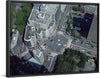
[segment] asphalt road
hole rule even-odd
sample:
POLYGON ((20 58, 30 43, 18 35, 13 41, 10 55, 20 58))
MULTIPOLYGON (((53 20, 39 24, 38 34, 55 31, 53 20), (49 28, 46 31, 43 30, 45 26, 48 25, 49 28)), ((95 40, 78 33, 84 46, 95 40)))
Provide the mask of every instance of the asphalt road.
POLYGON ((57 58, 57 54, 55 53, 51 53, 51 55, 49 57, 45 66, 48 70, 50 72, 52 72, 55 64, 55 62, 57 58))
POLYGON ((93 56, 97 56, 97 51, 98 50, 94 49, 88 45, 84 44, 81 44, 80 41, 78 42, 72 42, 71 47, 75 47, 76 50, 81 51, 85 53, 87 53, 93 56))
POLYGON ((60 53, 62 48, 63 48, 63 46, 67 44, 68 40, 67 38, 66 38, 62 35, 57 34, 52 40, 53 41, 48 41, 45 46, 45 47, 50 49, 50 50, 59 54, 60 53))
POLYGON ((64 14, 63 20, 59 27, 59 31, 65 32, 65 28, 66 22, 68 19, 68 18, 67 14, 71 12, 72 8, 72 6, 70 5, 68 6, 67 7, 66 13, 65 11, 64 14))

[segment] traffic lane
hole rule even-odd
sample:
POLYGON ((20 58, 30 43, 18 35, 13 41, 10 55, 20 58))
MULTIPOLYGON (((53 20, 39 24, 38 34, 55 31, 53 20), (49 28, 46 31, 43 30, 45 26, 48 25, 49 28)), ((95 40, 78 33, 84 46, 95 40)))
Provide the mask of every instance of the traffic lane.
MULTIPOLYGON (((72 8, 71 6, 67 7, 70 8, 66 10, 68 11, 65 12, 64 18, 62 22, 60 27, 64 27, 65 27, 66 23, 66 22, 68 19, 66 16, 66 14, 71 12, 72 8)), ((61 31, 63 31, 62 29, 61 31)), ((62 28, 60 28, 60 29, 61 29, 62 28)))
POLYGON ((71 49, 73 46, 75 50, 89 54, 95 56, 97 56, 97 51, 93 51, 93 50, 82 47, 81 46, 71 45, 71 49))
POLYGON ((54 67, 57 56, 52 57, 54 56, 49 56, 48 60, 46 64, 46 68, 47 68, 49 72, 52 72, 54 67))
POLYGON ((90 51, 94 51, 96 50, 90 49, 89 49, 86 47, 81 46, 79 45, 73 44, 70 46, 79 47, 77 48, 82 48, 84 50, 90 51))
POLYGON ((55 56, 52 61, 52 63, 50 67, 50 70, 48 71, 52 72, 54 68, 56 59, 57 59, 57 56, 55 56))
POLYGON ((52 59, 53 58, 49 57, 46 64, 46 68, 49 69, 52 59))
POLYGON ((69 7, 68 5, 66 12, 64 13, 64 17, 62 22, 60 26, 60 27, 65 26, 66 19, 67 21, 68 19, 66 16, 66 14, 71 12, 72 8, 71 4, 69 7))
POLYGON ((81 44, 81 42, 73 42, 71 43, 85 48, 90 49, 94 51, 97 51, 95 50, 90 46, 85 44, 81 44))

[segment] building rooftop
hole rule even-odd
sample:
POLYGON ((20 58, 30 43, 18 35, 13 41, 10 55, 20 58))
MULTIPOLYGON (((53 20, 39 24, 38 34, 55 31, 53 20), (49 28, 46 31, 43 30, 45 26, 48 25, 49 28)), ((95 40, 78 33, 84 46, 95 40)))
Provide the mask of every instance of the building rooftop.
POLYGON ((11 43, 11 50, 14 46, 15 48, 16 43, 17 45, 18 36, 19 32, 17 30, 13 30, 11 43))
POLYGON ((36 55, 38 57, 42 56, 41 55, 41 51, 38 49, 37 48, 36 55))
POLYGON ((25 34, 25 39, 27 40, 31 39, 32 31, 31 30, 31 26, 27 25, 26 27, 25 34))
POLYGON ((27 49, 23 48, 22 44, 23 46, 22 38, 18 31, 16 30, 14 30, 12 34, 11 46, 11 50, 14 55, 16 55, 21 52, 23 52, 27 49))
POLYGON ((30 53, 29 52, 22 57, 23 60, 27 60, 31 58, 32 57, 30 53))
POLYGON ((51 23, 50 23, 48 28, 49 28, 54 25, 55 21, 56 20, 52 20, 51 23))
POLYGON ((47 12, 50 13, 54 14, 59 6, 59 4, 47 4, 47 12))
POLYGON ((37 33, 41 33, 41 31, 45 31, 46 30, 42 28, 38 28, 37 33))
POLYGON ((78 29, 81 30, 79 32, 82 36, 87 38, 89 30, 90 30, 91 25, 94 15, 87 13, 84 15, 84 18, 79 18, 73 17, 73 21, 74 21, 73 25, 74 27, 78 27, 82 29, 78 29))
POLYGON ((28 61, 36 64, 41 65, 39 62, 32 57, 32 59, 31 57, 28 61))
POLYGON ((41 7, 44 8, 46 7, 46 4, 42 4, 41 7))
POLYGON ((97 5, 84 5, 84 9, 89 12, 91 13, 95 13, 93 14, 97 15, 97 5))
POLYGON ((46 24, 47 23, 49 18, 50 18, 50 14, 46 13, 45 14, 40 12, 38 11, 40 10, 38 10, 34 8, 33 7, 32 12, 29 18, 30 20, 34 20, 34 22, 46 24), (39 16, 43 17, 44 15, 44 18, 43 19, 39 18, 39 16))
POLYGON ((50 24, 49 25, 49 26, 53 26, 54 22, 54 20, 52 20, 50 24))
POLYGON ((57 7, 59 7, 59 4, 46 4, 48 3, 44 4, 36 4, 34 3, 35 6, 39 8, 39 7, 42 8, 46 8, 46 11, 49 13, 53 13, 54 15, 55 11, 56 13, 57 7))
MULTIPOLYGON (((48 23, 50 22, 51 19, 52 19, 52 14, 55 14, 56 11, 57 11, 57 7, 59 7, 59 4, 41 4, 40 8, 42 8, 46 6, 47 8, 46 8, 46 13, 45 13, 34 7, 33 8, 29 17, 29 20, 31 20, 32 22, 34 22, 34 26, 40 26, 41 24, 45 24, 48 25, 48 23)), ((38 5, 38 4, 37 4, 38 5)), ((39 7, 39 6, 38 7, 39 7)))

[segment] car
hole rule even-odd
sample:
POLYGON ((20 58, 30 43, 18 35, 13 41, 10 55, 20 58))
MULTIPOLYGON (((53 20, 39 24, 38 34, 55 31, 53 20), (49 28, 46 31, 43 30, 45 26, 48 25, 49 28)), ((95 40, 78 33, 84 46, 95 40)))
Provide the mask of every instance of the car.
POLYGON ((89 51, 86 53, 91 54, 89 51))
POLYGON ((53 40, 54 39, 49 40, 52 42, 53 40))
POLYGON ((45 42, 44 47, 46 44, 45 42))
POLYGON ((86 50, 80 50, 84 52, 86 50))

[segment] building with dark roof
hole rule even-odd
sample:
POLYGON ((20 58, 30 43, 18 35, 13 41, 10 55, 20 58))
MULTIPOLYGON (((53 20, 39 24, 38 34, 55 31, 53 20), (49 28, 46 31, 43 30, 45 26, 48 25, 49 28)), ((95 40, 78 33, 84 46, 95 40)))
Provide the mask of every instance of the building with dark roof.
POLYGON ((74 23, 73 21, 73 26, 83 37, 87 38, 91 25, 94 15, 92 14, 86 13, 84 16, 84 18, 80 18, 74 17, 73 18, 74 23))

